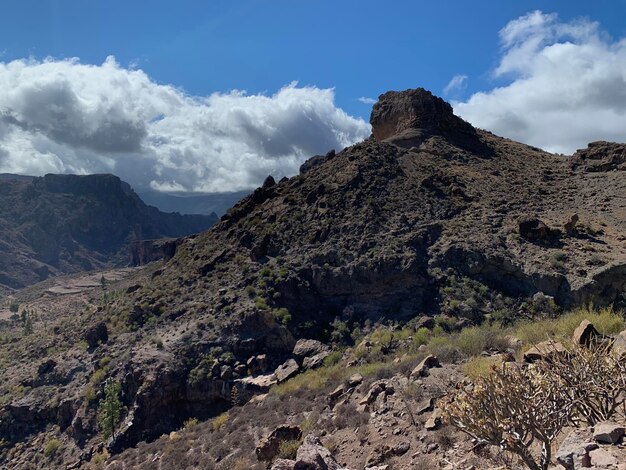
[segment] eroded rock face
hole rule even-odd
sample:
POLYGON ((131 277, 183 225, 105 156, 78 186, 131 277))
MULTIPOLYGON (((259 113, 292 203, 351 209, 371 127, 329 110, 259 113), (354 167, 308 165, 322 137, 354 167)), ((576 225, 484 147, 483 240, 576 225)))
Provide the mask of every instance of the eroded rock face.
POLYGON ((390 91, 379 96, 379 100, 374 106, 370 118, 373 134, 377 141, 387 140, 397 145, 408 147, 418 145, 427 137, 432 135, 459 136, 463 135, 470 136, 475 134, 473 126, 454 115, 452 107, 442 99, 422 88, 418 88, 400 92, 390 91))

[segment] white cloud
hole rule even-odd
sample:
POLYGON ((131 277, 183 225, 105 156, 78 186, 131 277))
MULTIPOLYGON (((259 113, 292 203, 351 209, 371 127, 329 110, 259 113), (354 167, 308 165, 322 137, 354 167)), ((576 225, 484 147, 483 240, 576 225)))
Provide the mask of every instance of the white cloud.
POLYGON ((443 91, 445 96, 453 92, 461 90, 465 88, 468 77, 464 75, 459 74, 454 76, 446 86, 443 91))
POLYGON ((362 103, 369 105, 372 105, 376 103, 377 101, 378 100, 368 97, 361 97, 357 99, 362 103))
POLYGON ((578 148, 584 148, 590 140, 626 141, 626 38, 611 40, 600 29, 598 24, 584 19, 562 23, 556 15, 535 11, 510 22, 500 32, 502 52, 498 65, 494 72, 494 77, 509 78, 510 83, 486 92, 476 93, 465 102, 452 103, 456 112, 474 125, 504 136, 540 147, 553 152, 571 153, 578 148))
POLYGON ((172 86, 156 84, 141 70, 123 68, 110 56, 102 65, 85 65, 76 60, 18 60, 0 64, 0 172, 31 174, 113 172, 139 188, 151 188, 167 191, 227 191, 245 189, 258 185, 270 173, 277 177, 295 174, 303 160, 315 154, 342 148, 368 136, 371 127, 361 119, 355 119, 335 106, 333 90, 298 86, 294 82, 272 95, 249 95, 244 92, 215 93, 206 97, 193 97, 172 86))

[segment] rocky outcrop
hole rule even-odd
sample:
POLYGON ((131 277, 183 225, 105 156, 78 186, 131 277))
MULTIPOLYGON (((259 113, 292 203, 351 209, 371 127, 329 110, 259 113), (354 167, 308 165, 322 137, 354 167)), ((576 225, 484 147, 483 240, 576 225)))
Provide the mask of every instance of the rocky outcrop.
POLYGON ((181 238, 174 239, 166 239, 148 240, 134 241, 130 247, 130 262, 131 266, 140 266, 155 261, 162 260, 166 261, 172 258, 176 252, 177 247, 185 240, 181 238))
POLYGON ((290 441, 297 441, 301 439, 302 435, 302 430, 297 426, 282 425, 273 430, 269 435, 262 439, 256 448, 255 452, 259 461, 271 461, 277 456, 281 442, 290 441))
POLYGON ((572 156, 571 161, 572 167, 586 172, 603 172, 626 169, 626 144, 620 144, 603 141, 599 141, 589 143, 587 148, 579 150, 572 156))
POLYGON ((470 147, 481 147, 475 129, 468 123, 454 115, 452 107, 445 101, 422 88, 400 92, 391 91, 380 95, 378 101, 374 106, 370 118, 374 138, 378 141, 386 141, 408 148, 419 145, 428 138, 434 135, 443 137, 463 146, 470 147))

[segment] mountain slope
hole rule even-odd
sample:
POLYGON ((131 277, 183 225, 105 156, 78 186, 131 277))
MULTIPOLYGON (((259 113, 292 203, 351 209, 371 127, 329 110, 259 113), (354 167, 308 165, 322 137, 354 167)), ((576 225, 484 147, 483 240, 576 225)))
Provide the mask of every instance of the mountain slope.
MULTIPOLYGON (((428 314, 451 330, 494 317, 516 318, 544 314, 588 302, 620 305, 626 282, 625 210, 626 182, 621 174, 626 158, 626 144, 596 143, 570 157, 555 155, 476 129, 453 114, 451 106, 423 89, 382 94, 372 113, 373 137, 340 152, 314 157, 304 164, 299 175, 276 183, 273 178, 237 204, 210 230, 180 243, 171 261, 143 272, 106 292, 93 291, 88 297, 76 298, 71 325, 51 310, 34 327, 43 337, 4 344, 7 359, 1 389, 9 398, 0 416, 0 431, 10 443, 29 442, 20 458, 26 459, 52 423, 65 435, 67 454, 75 457, 86 445, 97 444, 96 408, 103 395, 103 376, 121 382, 124 421, 109 448, 113 453, 179 428, 188 417, 209 418, 229 407, 233 387, 247 394, 258 392, 259 372, 272 372, 291 356, 296 338, 315 338, 338 345, 350 345, 353 336, 379 322, 404 322, 428 314), (90 331, 95 322, 106 325, 108 335, 90 349, 74 345, 77 331, 90 331), (43 362, 51 349, 60 372, 53 387, 40 377, 37 361, 43 362), (10 395, 21 384, 29 384, 19 397, 10 395)), ((20 294, 29 308, 45 309, 34 290, 20 294)), ((19 325, 12 324, 7 335, 20 339, 19 325)))
POLYGON ((127 264, 130 256, 129 247, 133 240, 167 237, 179 237, 204 230, 217 220, 215 216, 182 216, 178 214, 166 214, 144 204, 128 185, 113 175, 94 175, 86 176, 64 175, 49 175, 39 178, 4 175, 0 184, 0 231, 2 238, 0 245, 0 284, 16 288, 37 282, 55 274, 97 269, 107 266, 127 264))

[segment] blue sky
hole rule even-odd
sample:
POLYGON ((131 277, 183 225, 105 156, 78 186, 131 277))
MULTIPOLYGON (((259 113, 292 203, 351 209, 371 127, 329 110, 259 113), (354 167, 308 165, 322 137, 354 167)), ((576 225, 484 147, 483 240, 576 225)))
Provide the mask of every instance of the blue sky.
POLYGON ((256 186, 270 173, 278 177, 297 173, 299 165, 311 155, 341 148, 368 136, 371 101, 386 90, 424 87, 452 102, 456 113, 476 126, 552 151, 569 154, 593 140, 626 141, 626 0, 563 0, 333 1, 264 0, 152 1, 25 0, 4 2, 0 19, 0 171, 25 174, 110 172, 118 174, 141 190, 208 192, 241 190, 256 186))
POLYGON ((509 21, 535 9, 558 13, 561 20, 568 21, 582 16, 601 23, 603 30, 616 37, 626 36, 626 0, 595 0, 533 1, 527 0, 385 1, 323 1, 273 0, 149 1, 22 0, 4 3, 0 22, 0 48, 2 61, 26 57, 79 57, 82 62, 99 64, 113 54, 121 65, 141 68, 157 82, 177 85, 193 95, 205 95, 215 91, 242 89, 251 93, 273 92, 295 80, 301 85, 335 88, 337 104, 351 114, 368 118, 370 105, 356 101, 360 97, 375 97, 389 89, 402 89, 422 86, 440 95, 454 75, 468 75, 466 94, 494 87, 494 80, 490 74, 498 59, 498 31, 509 21))

